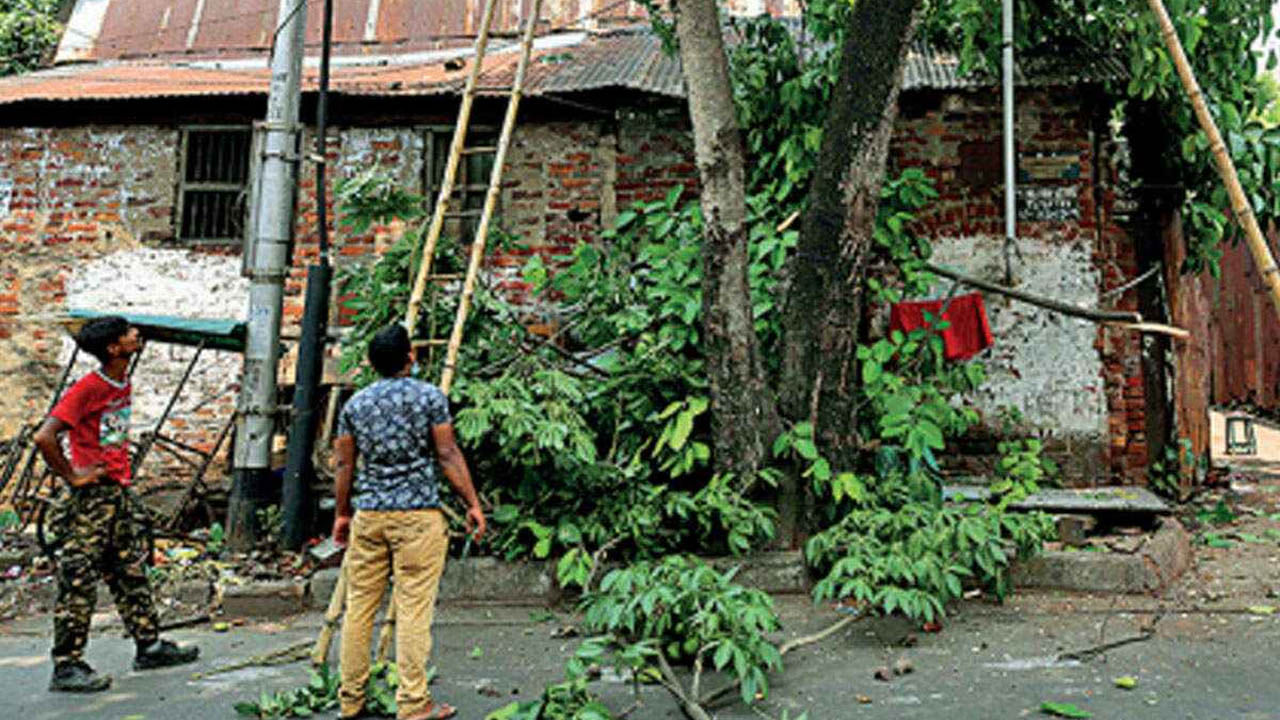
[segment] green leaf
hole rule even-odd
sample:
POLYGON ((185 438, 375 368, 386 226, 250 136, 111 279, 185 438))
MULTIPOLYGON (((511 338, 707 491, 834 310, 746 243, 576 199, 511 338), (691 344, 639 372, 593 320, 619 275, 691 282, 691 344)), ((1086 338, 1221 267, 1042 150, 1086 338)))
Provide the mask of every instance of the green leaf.
POLYGON ((233 705, 234 710, 239 714, 244 716, 255 717, 259 717, 259 706, 257 703, 247 702, 238 702, 233 705))
POLYGON ((693 429, 694 414, 686 411, 680 413, 677 417, 672 435, 668 445, 674 450, 680 450, 684 445, 693 429))
POLYGON ((1069 718, 1092 718, 1092 713, 1081 709, 1070 703, 1043 702, 1040 708, 1042 713, 1054 716, 1069 718))
POLYGON ((1135 689, 1138 683, 1137 678, 1130 676, 1122 676, 1115 678, 1114 682, 1115 686, 1122 689, 1129 690, 1135 689))
POLYGON ((816 446, 813 441, 805 438, 797 438, 794 443, 794 448, 799 455, 806 460, 815 461, 819 458, 819 455, 816 446))

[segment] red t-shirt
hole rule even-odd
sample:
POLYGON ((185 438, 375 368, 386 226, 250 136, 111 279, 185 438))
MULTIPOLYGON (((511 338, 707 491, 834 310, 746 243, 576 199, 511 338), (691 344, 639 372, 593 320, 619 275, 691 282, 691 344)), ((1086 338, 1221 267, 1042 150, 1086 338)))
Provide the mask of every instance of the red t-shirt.
POLYGON ((131 413, 131 387, 128 382, 118 383, 107 377, 98 370, 78 380, 62 397, 49 415, 71 426, 69 432, 72 465, 79 471, 100 463, 106 468, 109 477, 124 486, 129 486, 131 475, 129 441, 131 413))

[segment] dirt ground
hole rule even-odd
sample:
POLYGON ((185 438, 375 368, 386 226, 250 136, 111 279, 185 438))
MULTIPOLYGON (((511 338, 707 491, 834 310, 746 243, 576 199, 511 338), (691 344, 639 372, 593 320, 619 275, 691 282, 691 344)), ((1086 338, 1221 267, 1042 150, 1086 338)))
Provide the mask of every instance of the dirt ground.
POLYGON ((1212 416, 1212 452, 1214 466, 1227 465, 1230 469, 1225 486, 1206 491, 1181 513, 1181 518, 1196 539, 1194 566, 1171 591, 1172 598, 1211 608, 1228 604, 1238 606, 1245 602, 1266 607, 1280 603, 1280 427, 1255 420, 1258 454, 1245 456, 1225 454, 1225 415, 1215 412, 1212 416))

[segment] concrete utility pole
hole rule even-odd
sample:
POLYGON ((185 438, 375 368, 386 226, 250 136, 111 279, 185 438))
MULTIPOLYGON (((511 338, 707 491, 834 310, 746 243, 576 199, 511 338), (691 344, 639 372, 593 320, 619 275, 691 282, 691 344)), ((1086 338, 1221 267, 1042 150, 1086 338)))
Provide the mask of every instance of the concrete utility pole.
POLYGON ((271 445, 277 418, 277 367, 280 351, 280 333, 284 279, 288 265, 294 219, 295 186, 297 169, 301 82, 306 13, 304 0, 281 0, 270 62, 271 75, 260 165, 247 261, 250 283, 247 335, 234 454, 234 483, 229 502, 227 522, 228 543, 234 548, 245 549, 255 541, 255 512, 269 494, 271 445))

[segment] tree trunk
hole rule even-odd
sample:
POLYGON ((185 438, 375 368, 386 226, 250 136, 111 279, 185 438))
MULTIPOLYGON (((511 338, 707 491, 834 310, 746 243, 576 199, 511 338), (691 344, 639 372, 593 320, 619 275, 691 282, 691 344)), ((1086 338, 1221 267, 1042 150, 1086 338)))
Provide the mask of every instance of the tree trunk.
MULTIPOLYGON (((893 127, 906 52, 919 18, 921 0, 891 0, 879 3, 855 2, 846 27, 839 74, 825 126, 822 147, 801 228, 798 248, 790 269, 790 283, 784 307, 783 371, 781 381, 782 413, 792 421, 813 421, 820 451, 838 468, 852 468, 859 446, 856 424, 856 401, 859 382, 856 355, 864 312, 863 282, 893 127)), ((784 512, 799 512, 793 508, 779 508, 784 512)))
POLYGON ((715 0, 681 0, 677 6, 676 30, 694 134, 696 159, 700 174, 705 240, 703 259, 703 340, 710 378, 714 465, 719 472, 751 473, 763 464, 777 427, 775 402, 766 387, 755 333, 748 283, 748 264, 744 170, 744 154, 729 81, 728 64, 715 0))

